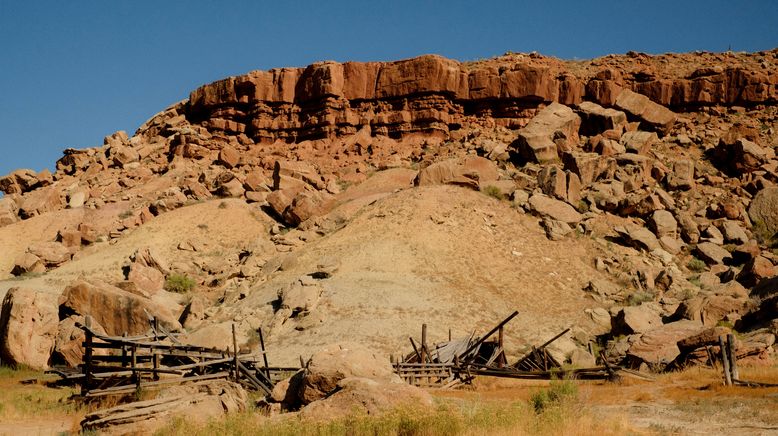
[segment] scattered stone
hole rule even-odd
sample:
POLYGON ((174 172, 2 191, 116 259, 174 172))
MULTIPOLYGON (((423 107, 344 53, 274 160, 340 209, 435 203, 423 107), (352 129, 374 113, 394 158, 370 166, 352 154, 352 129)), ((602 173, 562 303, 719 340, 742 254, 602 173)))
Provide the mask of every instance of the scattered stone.
POLYGON ((627 132, 621 137, 620 142, 624 146, 627 153, 633 153, 641 155, 646 155, 651 149, 652 145, 658 141, 658 138, 655 132, 634 131, 630 132, 627 132))
POLYGON ((27 252, 16 258, 11 274, 18 276, 25 274, 37 274, 46 272, 46 267, 44 262, 37 256, 31 253, 27 252))
POLYGON ((695 251, 696 255, 708 265, 719 264, 723 264, 732 259, 731 254, 725 249, 720 246, 710 242, 702 242, 697 245, 695 251))
POLYGON ((584 217, 567 203, 551 198, 541 194, 535 194, 529 198, 528 202, 533 211, 542 216, 547 216, 555 220, 570 224, 575 224, 581 221, 584 217))

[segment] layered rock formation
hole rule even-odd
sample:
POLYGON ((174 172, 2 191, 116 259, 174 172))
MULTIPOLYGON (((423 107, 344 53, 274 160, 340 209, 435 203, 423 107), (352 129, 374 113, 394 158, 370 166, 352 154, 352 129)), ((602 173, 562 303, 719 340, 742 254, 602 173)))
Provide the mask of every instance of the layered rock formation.
POLYGON ((563 62, 538 56, 509 56, 484 65, 464 64, 438 56, 430 55, 389 63, 326 62, 314 64, 304 68, 286 68, 254 72, 221 80, 204 86, 192 92, 185 110, 188 118, 209 128, 232 134, 244 133, 255 142, 271 142, 276 139, 299 140, 351 134, 368 125, 373 133, 396 137, 417 131, 449 133, 472 120, 490 118, 506 126, 518 125, 540 104, 556 102, 575 106, 585 100, 608 106, 616 106, 637 117, 644 116, 648 124, 661 130, 666 129, 672 118, 649 102, 677 108, 719 105, 754 105, 778 101, 778 72, 742 66, 701 68, 684 77, 669 77, 644 71, 626 75, 615 69, 604 68, 594 73, 574 73, 563 62), (635 91, 630 93, 619 98, 622 90, 635 91))

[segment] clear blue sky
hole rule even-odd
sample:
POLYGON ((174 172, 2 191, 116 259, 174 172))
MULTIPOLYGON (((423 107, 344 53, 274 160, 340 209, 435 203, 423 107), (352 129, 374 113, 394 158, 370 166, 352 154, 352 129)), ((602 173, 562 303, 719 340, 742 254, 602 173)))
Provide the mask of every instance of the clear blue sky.
POLYGON ((446 1, 400 1, 386 2, 354 1, 144 1, 68 1, 0 0, 0 176, 18 168, 51 169, 64 148, 101 145, 104 136, 120 129, 131 133, 150 116, 186 96, 197 86, 230 75, 282 66, 303 66, 318 60, 394 60, 432 52, 465 61, 509 52, 538 52, 563 58, 588 58, 631 50, 655 53, 698 50, 719 51, 757 51, 778 47, 778 1, 682 1, 446 1))

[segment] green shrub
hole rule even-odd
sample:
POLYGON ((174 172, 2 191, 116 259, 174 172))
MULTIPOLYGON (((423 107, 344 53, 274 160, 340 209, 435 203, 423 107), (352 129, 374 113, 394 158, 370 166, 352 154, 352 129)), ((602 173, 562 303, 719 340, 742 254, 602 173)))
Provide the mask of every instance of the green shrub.
POLYGON ((695 258, 691 259, 687 264, 687 268, 691 271, 696 272, 701 272, 705 271, 706 267, 706 263, 701 260, 695 257, 695 258))
POLYGON ((564 380, 560 381, 552 381, 547 389, 542 389, 534 393, 530 398, 530 402, 536 413, 541 413, 552 408, 557 408, 577 399, 578 391, 577 387, 571 380, 564 380))
POLYGON ((498 187, 491 185, 489 185, 485 187, 484 186, 483 193, 498 200, 502 200, 503 199, 503 195, 501 191, 498 187))
POLYGON ((645 302, 649 302, 654 300, 655 296, 653 293, 645 291, 639 291, 630 295, 627 299, 627 304, 631 306, 637 306, 645 302))
POLYGON ((186 275, 182 274, 171 274, 166 280, 164 287, 164 289, 170 292, 183 293, 189 292, 193 289, 195 285, 195 281, 191 278, 186 275))
POLYGON ((773 248, 778 244, 778 238, 776 238, 777 234, 769 230, 766 224, 760 220, 753 220, 751 230, 754 236, 760 244, 773 248))

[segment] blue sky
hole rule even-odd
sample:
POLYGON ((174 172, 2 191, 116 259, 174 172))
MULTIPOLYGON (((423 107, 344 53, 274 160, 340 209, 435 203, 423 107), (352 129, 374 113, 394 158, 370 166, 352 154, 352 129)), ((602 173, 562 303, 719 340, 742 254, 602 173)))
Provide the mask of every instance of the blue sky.
POLYGON ((355 1, 271 1, 20 1, 0 0, 0 176, 18 168, 51 169, 64 148, 101 145, 103 137, 119 129, 131 133, 145 120, 168 105, 182 99, 196 86, 230 75, 282 66, 303 66, 318 60, 394 60, 432 52, 463 61, 511 52, 535 51, 563 58, 588 58, 632 50, 653 53, 692 51, 758 51, 778 47, 778 1, 563 1, 405 1, 383 2, 355 1))

